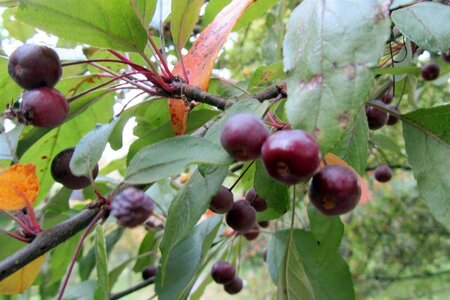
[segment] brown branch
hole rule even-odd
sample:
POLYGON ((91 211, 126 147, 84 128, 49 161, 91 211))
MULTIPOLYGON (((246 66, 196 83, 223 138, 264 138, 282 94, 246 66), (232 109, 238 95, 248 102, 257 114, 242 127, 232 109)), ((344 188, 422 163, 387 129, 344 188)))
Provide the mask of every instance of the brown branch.
POLYGON ((38 234, 34 240, 30 244, 8 257, 0 263, 0 281, 47 252, 65 241, 86 227, 95 217, 101 208, 95 208, 93 209, 86 209, 79 213, 75 216, 59 224, 52 228, 45 230, 38 234))
POLYGON ((136 291, 146 287, 154 283, 155 277, 151 277, 130 288, 123 291, 115 294, 111 294, 109 300, 115 300, 119 299, 136 291))

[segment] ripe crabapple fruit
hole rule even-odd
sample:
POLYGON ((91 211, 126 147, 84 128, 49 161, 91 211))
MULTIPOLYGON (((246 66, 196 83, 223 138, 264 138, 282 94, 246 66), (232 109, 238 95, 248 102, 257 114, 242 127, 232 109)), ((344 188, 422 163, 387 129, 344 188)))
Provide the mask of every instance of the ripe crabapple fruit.
POLYGON ((377 167, 374 172, 374 176, 377 181, 384 183, 384 182, 388 182, 392 177, 392 172, 391 168, 387 165, 381 165, 377 167))
POLYGON ((209 208, 210 210, 216 213, 223 214, 227 212, 232 208, 234 201, 232 192, 227 188, 223 186, 221 186, 217 194, 214 195, 211 199, 211 200, 209 208))
POLYGON ((128 227, 132 228, 144 223, 150 216, 153 212, 154 208, 154 203, 152 199, 146 194, 142 191, 137 189, 134 187, 127 187, 114 196, 111 205, 111 214, 116 218, 118 222, 121 226, 128 227))
POLYGON ((216 261, 212 267, 211 274, 211 275, 214 281, 220 284, 226 284, 232 282, 235 277, 236 273, 236 271, 235 267, 231 264, 227 262, 223 261, 216 261))
MULTIPOLYGON (((374 130, 376 130, 382 128, 387 123, 388 119, 388 113, 385 112, 376 108, 377 107, 370 106, 370 104, 367 104, 365 108, 365 112, 367 117, 368 125, 369 129, 374 130)), ((378 100, 374 100, 371 102, 381 106, 385 105, 382 101, 378 100)))
POLYGON ((246 200, 254 207, 257 212, 261 212, 267 209, 267 205, 266 201, 257 194, 254 188, 250 188, 252 189, 248 190, 245 196, 245 200, 246 200))
POLYGON ((231 228, 240 233, 244 233, 252 229, 252 228, 256 222, 256 210, 245 200, 239 200, 234 202, 233 206, 230 211, 226 214, 226 222, 231 228))

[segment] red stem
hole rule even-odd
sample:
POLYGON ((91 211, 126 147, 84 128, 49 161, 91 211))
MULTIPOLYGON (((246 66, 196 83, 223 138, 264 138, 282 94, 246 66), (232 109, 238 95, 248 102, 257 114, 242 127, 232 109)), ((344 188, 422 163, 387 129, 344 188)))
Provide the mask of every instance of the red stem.
POLYGON ((147 35, 150 43, 152 47, 156 53, 159 60, 162 65, 162 66, 161 70, 166 73, 167 73, 166 75, 170 78, 168 79, 172 79, 175 77, 168 67, 166 63, 165 59, 162 55, 152 37, 150 33, 147 30, 147 35))
POLYGON ((32 235, 35 234, 34 230, 27 225, 19 219, 9 212, 5 210, 1 210, 1 211, 13 220, 21 227, 23 231, 32 235))
POLYGON ((79 243, 78 241, 77 247, 73 255, 67 272, 61 287, 58 295, 57 300, 61 300, 63 296, 66 287, 75 263, 81 249, 83 243, 89 232, 99 219, 103 217, 104 213, 104 210, 101 210, 89 224, 86 228, 81 237, 79 243))

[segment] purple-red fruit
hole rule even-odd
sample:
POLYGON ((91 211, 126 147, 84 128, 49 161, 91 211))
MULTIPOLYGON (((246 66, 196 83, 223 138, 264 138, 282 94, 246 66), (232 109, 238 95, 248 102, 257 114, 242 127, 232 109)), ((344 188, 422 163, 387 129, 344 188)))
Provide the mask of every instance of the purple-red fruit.
POLYGON ((155 276, 157 271, 157 268, 154 266, 149 266, 143 270, 142 273, 142 277, 145 281, 146 280, 150 278, 155 276))
MULTIPOLYGON (((76 176, 71 172, 70 167, 70 161, 73 155, 75 148, 69 148, 60 152, 56 155, 52 161, 50 170, 52 176, 55 181, 61 183, 66 187, 70 189, 81 189, 86 187, 91 184, 90 179, 86 176, 76 176)), ((98 165, 96 165, 92 171, 92 178, 95 179, 98 174, 98 165)))
POLYGON ((218 261, 212 266, 211 275, 214 281, 220 284, 224 284, 231 283, 235 277, 236 273, 236 271, 235 267, 231 264, 227 262, 222 261, 218 261))
MULTIPOLYGON (((387 123, 387 125, 392 126, 399 122, 399 118, 395 116, 394 115, 389 113, 387 123)), ((399 110, 396 106, 390 105, 387 106, 387 107, 392 110, 396 112, 400 115, 400 111, 399 110)))
POLYGON ((233 206, 230 211, 226 214, 226 222, 231 228, 240 233, 245 233, 253 228, 256 222, 256 210, 245 200, 239 200, 234 202, 233 206))
POLYGON ((46 46, 30 44, 25 44, 16 49, 9 58, 8 65, 8 72, 12 79, 23 88, 28 90, 44 86, 53 87, 60 79, 62 72, 61 62, 56 52, 52 49, 46 46))
POLYGON ((128 227, 132 228, 144 223, 150 216, 153 212, 154 208, 154 203, 152 199, 146 194, 142 191, 137 189, 134 187, 127 187, 114 196, 111 205, 111 212, 121 226, 128 227))
POLYGON ((447 53, 443 52, 441 55, 442 60, 443 60, 448 63, 450 63, 450 49, 447 53))
POLYGON ((384 183, 384 182, 388 182, 392 177, 392 172, 391 168, 387 165, 381 165, 377 167, 374 172, 374 176, 377 181, 384 183))
POLYGON ((321 159, 319 146, 313 136, 301 130, 282 130, 271 135, 264 143, 262 149, 262 158, 266 169, 270 176, 276 180, 288 184, 294 184, 306 180, 314 174, 318 167, 321 159))
POLYGON ((268 221, 262 221, 258 222, 259 226, 263 228, 267 228, 270 224, 270 222, 268 221))
POLYGON ((222 130, 220 138, 222 146, 233 158, 239 161, 243 161, 255 159, 259 157, 261 153, 261 149, 262 145, 269 135, 270 133, 262 120, 256 116, 248 113, 240 113, 235 115, 234 115, 227 120, 222 130))
POLYGON ((386 104, 390 104, 392 102, 393 98, 392 94, 389 92, 387 92, 382 96, 381 101, 386 104))
POLYGON ((210 210, 216 213, 223 214, 227 212, 232 208, 234 201, 232 192, 230 190, 223 186, 221 186, 217 194, 214 195, 211 199, 210 205, 209 208, 210 210))
POLYGON ((329 165, 324 168, 315 175, 314 175, 310 184, 308 194, 313 205, 322 213, 326 215, 338 215, 346 213, 354 209, 359 201, 361 194, 361 190, 357 174, 353 171, 347 168, 336 165, 329 165))
POLYGON ((58 91, 52 88, 47 87, 43 87, 27 91, 22 95, 22 102, 19 109, 15 114, 18 116, 19 122, 33 125, 38 127, 53 128, 62 124, 68 116, 69 110, 69 105, 64 96, 58 91))
POLYGON ((255 224, 250 231, 247 232, 243 234, 246 239, 250 241, 253 240, 254 240, 259 236, 260 230, 258 225, 256 224, 255 224))
POLYGON ((243 286, 243 282, 241 278, 237 277, 236 277, 229 283, 224 285, 224 289, 227 293, 232 295, 235 294, 239 293, 242 290, 243 286))
POLYGON ((245 200, 246 200, 254 207, 257 212, 261 212, 267 209, 267 205, 266 201, 257 194, 254 188, 250 188, 252 189, 248 190, 245 196, 245 200))
MULTIPOLYGON (((387 123, 388 119, 388 113, 385 112, 374 107, 369 104, 365 108, 365 112, 367 117, 368 125, 369 129, 374 130, 376 130, 382 128, 387 123)), ((382 102, 383 101, 378 100, 373 100, 372 103, 382 106, 386 105, 382 102)))
POLYGON ((440 70, 440 66, 436 63, 432 62, 423 66, 421 70, 421 74, 424 80, 431 81, 437 79, 439 76, 440 70))

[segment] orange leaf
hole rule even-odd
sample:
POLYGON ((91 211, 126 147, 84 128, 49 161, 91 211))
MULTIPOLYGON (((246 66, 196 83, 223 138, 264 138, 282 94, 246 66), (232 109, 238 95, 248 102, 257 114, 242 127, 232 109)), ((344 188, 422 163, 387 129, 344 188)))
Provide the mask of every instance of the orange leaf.
POLYGON ((36 278, 39 273, 41 267, 45 260, 45 255, 42 255, 22 268, 18 270, 9 276, 4 279, 0 281, 0 295, 9 295, 21 293, 32 285, 36 278))
MULTIPOLYGON (((339 165, 350 169, 355 172, 358 176, 359 181, 361 188, 361 195, 359 203, 361 205, 368 203, 372 198, 372 195, 368 187, 367 181, 363 178, 361 178, 355 170, 346 162, 337 156, 331 153, 327 153, 324 157, 325 162, 329 165, 339 165)), ((324 165, 322 161, 319 169, 323 169, 324 165)))
POLYGON ((20 209, 26 206, 26 200, 32 206, 39 192, 39 182, 36 173, 36 166, 33 164, 15 164, 1 173, 0 174, 0 209, 7 210, 15 210, 20 209))
MULTIPOLYGON (((256 0, 233 0, 230 4, 225 7, 215 18, 213 22, 207 26, 194 43, 187 55, 183 57, 183 61, 190 84, 197 86, 204 90, 208 89, 211 74, 215 60, 224 44, 226 42, 231 31, 241 16, 250 4, 256 0)), ((186 126, 188 112, 189 110, 183 101, 178 99, 169 99, 169 107, 173 129, 176 135, 181 135, 185 134, 187 125, 186 126)), ((174 66, 173 74, 181 76, 184 75, 181 60, 174 66)))

